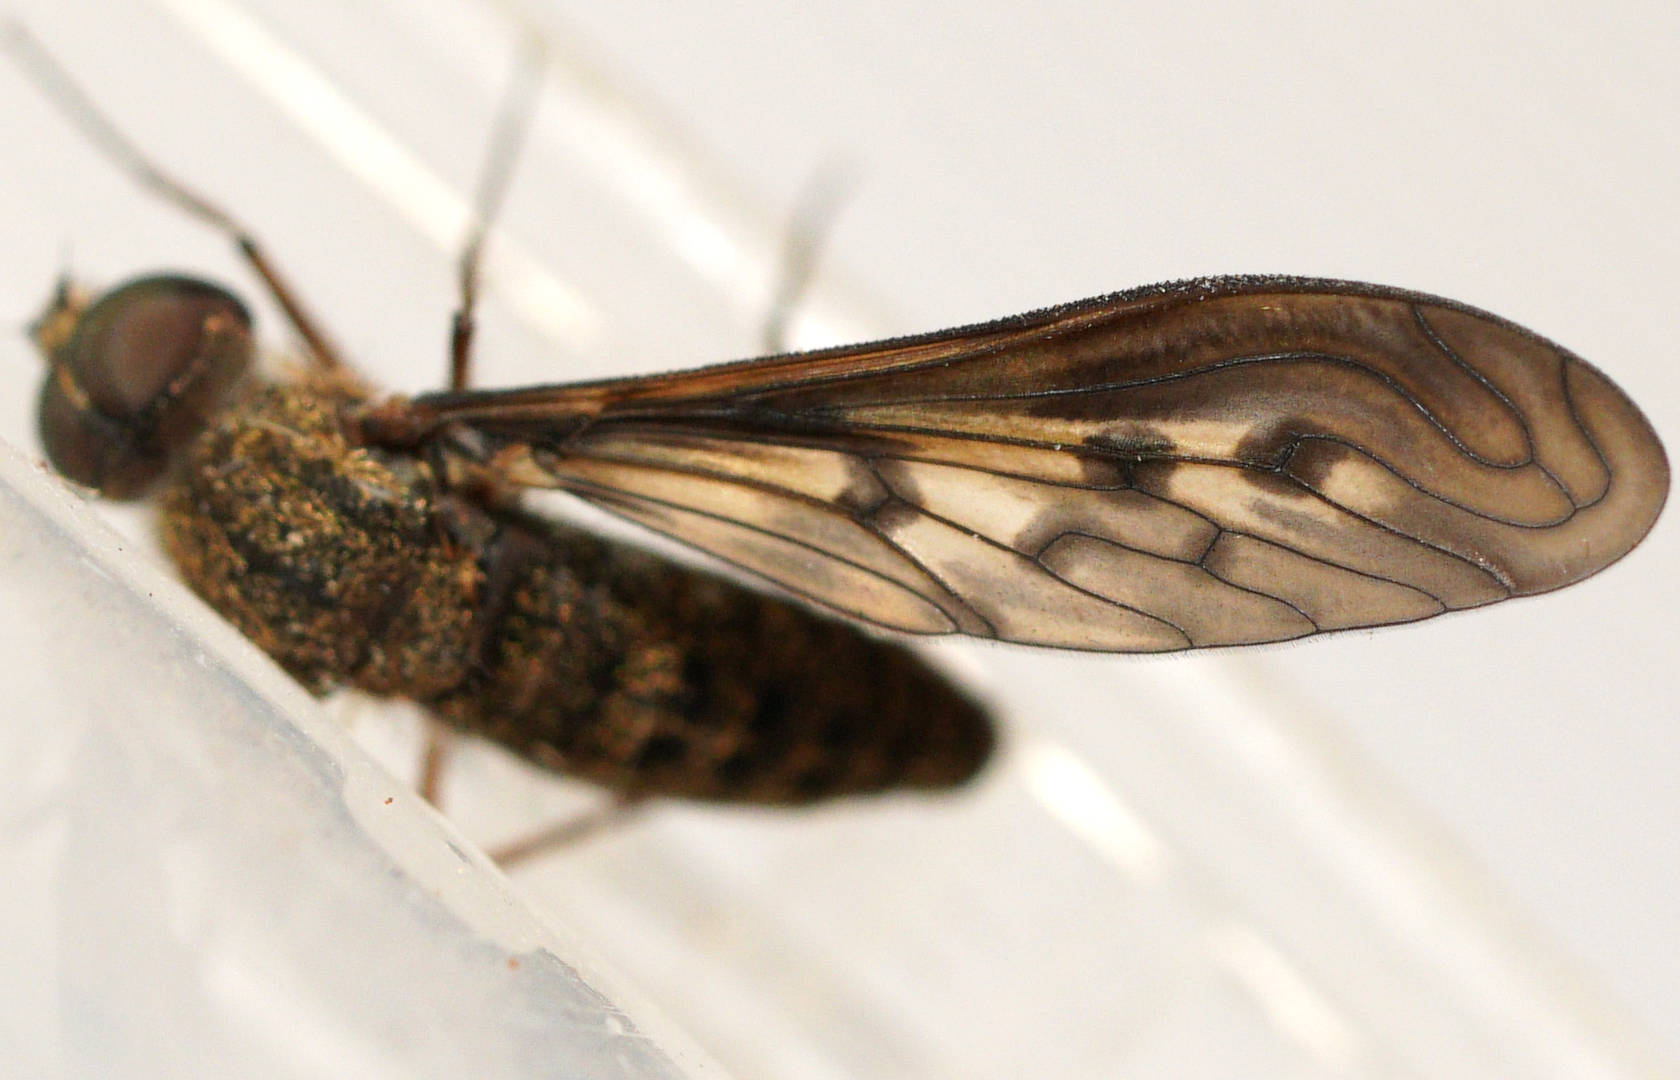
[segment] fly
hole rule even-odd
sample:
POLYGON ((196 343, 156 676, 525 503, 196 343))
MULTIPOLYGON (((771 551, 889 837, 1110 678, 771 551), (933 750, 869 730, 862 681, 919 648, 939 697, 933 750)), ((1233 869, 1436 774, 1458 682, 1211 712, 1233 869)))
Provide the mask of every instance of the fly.
POLYGON ((992 718, 908 650, 814 607, 887 632, 962 635, 1063 649, 1148 652, 1258 643, 1415 620, 1573 584, 1621 558, 1650 530, 1666 498, 1669 471, 1661 444, 1640 410, 1596 368, 1528 330, 1453 301, 1381 286, 1290 277, 1218 277, 1148 286, 971 327, 652 376, 497 390, 468 387, 478 245, 505 178, 492 175, 463 265, 448 390, 406 398, 379 395, 346 365, 247 229, 147 161, 42 54, 14 33, 14 50, 108 156, 152 190, 232 237, 305 341, 313 366, 286 383, 252 377, 253 333, 244 305, 221 287, 182 276, 145 276, 93 299, 64 286, 35 329, 49 368, 39 409, 44 445, 58 471, 113 498, 158 493, 164 545, 193 589, 315 692, 346 686, 416 700, 452 727, 501 742, 538 765, 598 782, 627 800, 655 795, 784 805, 888 789, 955 787, 982 768, 995 742, 992 718), (555 488, 690 545, 803 598, 795 604, 523 512, 520 491, 555 488))

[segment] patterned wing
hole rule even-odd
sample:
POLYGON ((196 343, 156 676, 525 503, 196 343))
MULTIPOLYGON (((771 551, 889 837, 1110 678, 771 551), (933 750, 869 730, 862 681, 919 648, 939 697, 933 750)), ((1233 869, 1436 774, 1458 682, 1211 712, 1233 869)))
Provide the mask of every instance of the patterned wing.
POLYGON ((1081 650, 1153 651, 1282 640, 1335 629, 1404 622, 1571 584, 1617 560, 1649 531, 1667 495, 1667 459, 1649 423, 1617 387, 1579 358, 1506 321, 1436 298, 1357 284, 1278 278, 1225 278, 1159 286, 939 334, 631 380, 421 398, 410 404, 426 424, 461 424, 522 483, 561 488, 855 617, 900 631, 965 634, 1081 650))

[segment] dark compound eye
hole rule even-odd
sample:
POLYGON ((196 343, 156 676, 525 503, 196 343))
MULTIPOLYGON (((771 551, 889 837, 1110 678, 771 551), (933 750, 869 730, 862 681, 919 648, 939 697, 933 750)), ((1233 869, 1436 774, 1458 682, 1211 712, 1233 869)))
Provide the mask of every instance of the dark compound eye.
POLYGON ((240 301, 225 290, 197 279, 167 275, 139 278, 109 291, 76 317, 70 297, 63 292, 38 326, 50 363, 37 411, 40 433, 49 460, 60 473, 111 498, 136 498, 167 469, 173 455, 195 436, 247 370, 253 351, 250 315, 240 301))

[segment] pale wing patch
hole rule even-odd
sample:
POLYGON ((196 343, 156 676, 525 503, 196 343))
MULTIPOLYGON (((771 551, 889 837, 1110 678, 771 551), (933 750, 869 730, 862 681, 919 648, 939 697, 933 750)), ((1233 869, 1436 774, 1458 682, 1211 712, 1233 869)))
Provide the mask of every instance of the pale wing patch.
POLYGON ((1075 649, 1137 652, 1182 649, 1191 644, 1183 631, 1154 616, 1118 606, 1072 586, 1050 574, 1031 559, 927 515, 905 509, 879 522, 883 532, 919 564, 926 567, 955 593, 965 598, 987 621, 1000 639, 1075 649))
POLYGON ((1302 553, 1322 562, 1418 589, 1452 608, 1475 606, 1504 598, 1508 593, 1496 578, 1478 565, 1356 516, 1328 502, 1286 478, 1231 466, 1179 463, 1162 463, 1139 467, 1136 478, 1141 489, 1202 514, 1226 530, 1244 533, 1302 553))
POLYGON ((900 499, 1024 554, 1034 557, 1065 533, 1084 533, 1135 549, 1185 561, 1196 561, 1212 542, 1219 530, 1204 518, 1135 490, 1093 490, 1081 488, 1049 488, 1043 483, 946 465, 888 460, 877 463, 877 472, 900 499))
POLYGON ((644 429, 625 427, 590 431, 570 448, 572 456, 605 459, 728 477, 741 483, 767 485, 821 502, 865 508, 881 504, 889 495, 870 469, 853 454, 822 449, 655 427, 644 429))
MULTIPOLYGON (((1399 503, 1417 505, 1418 498, 1461 510, 1468 515, 1530 528, 1555 526, 1569 519, 1576 509, 1560 486, 1536 465, 1502 469, 1462 460, 1453 469, 1445 462, 1409 460, 1398 466, 1371 454, 1367 449, 1325 439, 1304 440, 1285 466, 1284 473, 1353 512, 1388 522, 1390 508, 1399 503)), ((1424 538, 1401 524, 1401 531, 1424 538)))
POLYGON ((971 619, 957 620, 931 600, 867 570, 832 557, 819 550, 730 521, 633 497, 583 494, 588 500, 661 533, 683 540, 754 573, 783 584, 808 598, 841 610, 852 611, 884 627, 913 633, 940 634, 958 631, 985 635, 985 627, 971 619))
POLYGON ((1228 584, 1200 566, 1130 550, 1094 537, 1064 536, 1045 550, 1039 560, 1057 575, 1086 590, 1133 609, 1146 611, 1182 629, 1193 647, 1256 643, 1298 637, 1313 633, 1317 629, 1311 620, 1285 602, 1228 584))
MULTIPOLYGON (((732 479, 628 462, 569 457, 552 464, 547 471, 549 482, 584 493, 605 492, 642 502, 696 511, 711 519, 741 523, 760 533, 791 540, 808 551, 807 559, 823 553, 919 592, 926 588, 927 575, 886 544, 878 534, 840 508, 815 502, 799 493, 736 482, 732 479)), ((745 563, 725 550, 718 550, 680 532, 672 534, 730 560, 745 563)), ((804 592, 799 575, 787 580, 789 585, 804 592)))
POLYGON ((1115 458, 1110 451, 1090 449, 1070 444, 1026 445, 948 436, 933 432, 896 431, 872 433, 884 446, 877 454, 884 459, 948 464, 997 476, 1014 476, 1060 486, 1102 488, 1124 487, 1127 483, 1126 463, 1115 458))

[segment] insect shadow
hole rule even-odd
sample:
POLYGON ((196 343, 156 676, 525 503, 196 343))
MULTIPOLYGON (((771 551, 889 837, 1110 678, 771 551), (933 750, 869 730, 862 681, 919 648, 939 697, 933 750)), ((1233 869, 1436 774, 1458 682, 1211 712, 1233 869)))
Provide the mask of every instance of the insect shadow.
POLYGON ((36 45, 14 28, 11 51, 106 156, 144 187, 231 238, 303 340, 310 367, 284 383, 252 375, 252 320, 235 295, 197 278, 152 274, 93 298, 66 282, 34 329, 49 368, 39 407, 43 443, 55 469, 113 499, 156 495, 164 546, 191 587, 312 691, 346 687, 414 700, 451 728, 493 739, 540 766, 600 783, 627 805, 654 795, 783 806, 893 789, 955 787, 977 774, 995 747, 994 722, 982 707, 903 646, 817 608, 895 633, 964 635, 1065 649, 1146 652, 1259 643, 1419 619, 1573 584, 1619 559, 1650 530, 1667 496, 1667 457, 1641 411, 1595 367, 1527 330, 1457 302, 1375 285, 1278 276, 1215 277, 1149 286, 960 329, 649 376, 488 391, 469 387, 479 258, 530 108, 505 111, 460 266, 447 391, 384 397, 353 372, 248 228, 147 160, 36 45), (554 488, 705 551, 804 599, 788 601, 523 511, 519 493, 554 488))

